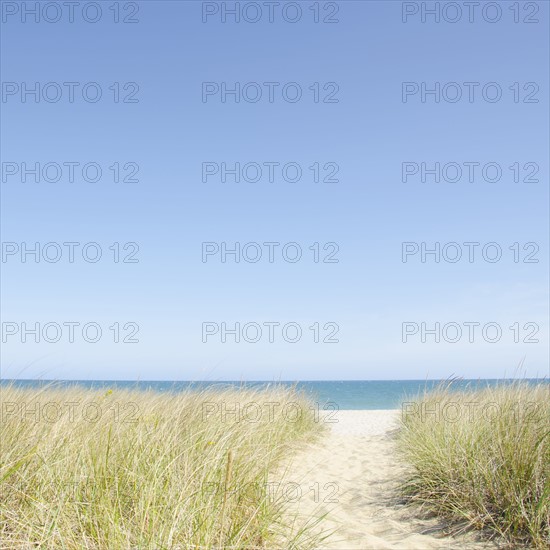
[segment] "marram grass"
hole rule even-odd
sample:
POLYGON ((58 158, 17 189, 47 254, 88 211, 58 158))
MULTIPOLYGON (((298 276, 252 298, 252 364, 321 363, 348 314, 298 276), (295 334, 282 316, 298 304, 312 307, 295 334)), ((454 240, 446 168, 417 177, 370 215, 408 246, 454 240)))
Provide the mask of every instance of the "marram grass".
POLYGON ((399 438, 400 448, 407 462, 412 466, 410 475, 404 484, 405 494, 410 501, 416 502, 463 527, 472 527, 504 537, 512 547, 550 548, 550 385, 545 382, 535 386, 519 382, 510 385, 502 384, 496 387, 479 390, 451 391, 447 385, 403 405, 399 438))
POLYGON ((75 387, 67 388, 23 389, 9 386, 0 388, 0 548, 126 549, 263 548, 303 548, 315 545, 315 540, 305 532, 302 540, 289 536, 284 517, 284 502, 267 485, 268 475, 300 440, 315 436, 320 428, 306 399, 292 390, 276 387, 258 392, 249 389, 194 393, 161 393, 126 390, 99 391, 75 387))

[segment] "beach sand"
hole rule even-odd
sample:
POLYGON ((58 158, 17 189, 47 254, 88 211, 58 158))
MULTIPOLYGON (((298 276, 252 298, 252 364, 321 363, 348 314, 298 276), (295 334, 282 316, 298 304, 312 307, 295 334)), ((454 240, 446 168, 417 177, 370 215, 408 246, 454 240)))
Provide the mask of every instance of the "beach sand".
POLYGON ((319 441, 300 450, 289 463, 284 465, 286 482, 284 486, 289 488, 287 509, 287 518, 297 530, 307 522, 326 514, 325 518, 314 527, 315 532, 334 532, 317 548, 328 549, 350 549, 373 550, 396 549, 426 550, 433 549, 476 549, 497 548, 497 544, 478 541, 473 533, 451 536, 445 534, 443 525, 435 518, 421 519, 415 511, 396 502, 396 487, 407 469, 397 455, 392 431, 396 429, 399 411, 374 410, 370 411, 339 411, 333 417, 337 422, 327 424, 329 429, 319 441), (292 485, 299 482, 300 489, 292 485), (297 493, 301 495, 299 499, 294 498, 297 493))

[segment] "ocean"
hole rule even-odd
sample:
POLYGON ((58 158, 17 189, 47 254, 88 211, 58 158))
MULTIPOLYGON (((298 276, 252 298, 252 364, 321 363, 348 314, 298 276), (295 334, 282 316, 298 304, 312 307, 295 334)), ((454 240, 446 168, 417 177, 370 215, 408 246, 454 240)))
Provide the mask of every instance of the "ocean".
MULTIPOLYGON (((259 389, 275 386, 295 386, 306 394, 321 407, 325 407, 334 410, 378 410, 398 409, 404 401, 411 400, 426 389, 430 389, 446 381, 438 380, 405 380, 371 381, 362 380, 352 381, 277 381, 273 382, 259 381, 242 382, 238 381, 112 381, 90 380, 83 381, 25 380, 1 379, 0 385, 12 384, 22 387, 38 388, 51 383, 62 387, 76 385, 88 388, 103 389, 130 388, 141 390, 152 390, 162 392, 191 390, 196 391, 207 389, 237 388, 241 387, 259 389)), ((481 379, 477 380, 454 379, 451 386, 455 390, 466 388, 481 388, 503 384, 510 384, 515 380, 481 379)), ((550 385, 549 379, 523 379, 522 381, 529 384, 544 383, 550 385)))

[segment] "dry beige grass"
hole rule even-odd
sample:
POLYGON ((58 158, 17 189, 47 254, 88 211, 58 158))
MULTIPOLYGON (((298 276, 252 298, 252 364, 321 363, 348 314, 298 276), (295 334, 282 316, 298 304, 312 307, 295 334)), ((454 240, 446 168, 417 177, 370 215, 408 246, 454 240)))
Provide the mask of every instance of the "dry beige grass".
POLYGON ((268 473, 289 453, 296 442, 314 436, 320 429, 306 400, 293 391, 276 387, 264 391, 238 390, 195 393, 161 393, 120 390, 100 391, 77 388, 22 389, 5 385, 0 391, 1 405, 0 434, 0 548, 20 549, 33 547, 75 549, 144 548, 269 548, 275 539, 286 547, 307 547, 316 544, 304 534, 303 539, 289 538, 282 517, 284 503, 267 489, 268 473))
POLYGON ((462 525, 496 532, 507 539, 513 546, 525 545, 530 548, 550 548, 550 385, 545 382, 535 386, 519 382, 512 385, 501 385, 495 388, 454 392, 446 386, 420 397, 405 406, 399 438, 401 450, 405 458, 412 466, 412 474, 405 486, 406 493, 410 499, 449 519, 458 521, 462 525))

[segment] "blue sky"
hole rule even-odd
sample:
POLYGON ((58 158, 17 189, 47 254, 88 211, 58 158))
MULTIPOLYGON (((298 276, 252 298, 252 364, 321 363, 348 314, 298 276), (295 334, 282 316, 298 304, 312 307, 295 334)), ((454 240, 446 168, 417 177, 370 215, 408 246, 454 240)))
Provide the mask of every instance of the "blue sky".
MULTIPOLYGON (((272 24, 265 6, 258 23, 222 21, 222 2, 173 1, 99 2, 101 14, 80 2, 70 23, 67 11, 22 15, 25 3, 3 2, 2 39, 2 275, 2 377, 118 379, 412 379, 456 376, 493 378, 512 374, 523 359, 526 376, 548 376, 548 244, 549 58, 548 3, 520 3, 516 14, 505 1, 498 22, 493 11, 475 12, 471 23, 465 14, 456 24, 412 13, 404 24, 401 1, 356 1, 320 2, 320 16, 339 20, 335 23, 314 23, 314 2, 299 2, 303 15, 294 24, 284 20, 297 17, 296 8, 284 2, 274 8, 272 24), (254 163, 263 167, 260 181, 222 181, 219 172, 203 181, 203 162, 214 166, 254 163), (432 167, 456 162, 464 172, 458 182, 414 174, 402 181, 403 162, 432 167), (249 259, 261 248, 262 258, 256 263, 215 254, 202 258, 204 242, 248 245, 249 259), (39 182, 21 177, 22 163, 38 164, 75 162, 75 178, 71 184, 67 164, 58 182, 52 169, 39 182), (438 263, 429 254, 422 263, 419 248, 436 244, 461 243, 462 259, 454 264, 452 245, 438 263), (21 248, 49 244, 50 259, 62 248, 59 262, 22 260, 21 248), (63 328, 58 342, 22 338, 23 323, 46 331, 46 339, 55 340, 56 325, 63 328), (203 82, 214 83, 206 90, 240 85, 248 96, 203 95, 203 82), (81 258, 85 243, 99 243, 103 257, 95 263, 81 258), (80 328, 89 322, 103 331, 97 343, 87 342, 80 328), (291 162, 289 180, 297 164, 302 170, 300 181, 285 181, 278 168, 291 162), (22 94, 23 82, 31 89, 37 81, 48 99, 22 94), (298 324, 303 334, 297 343, 287 342, 280 329, 289 322, 287 341, 298 324), (419 252, 402 261, 403 242, 417 243, 419 252), (241 325, 241 342, 228 333, 222 342, 222 323, 231 328, 241 325), (114 23, 112 5, 138 23, 114 23), (338 325, 337 342, 314 342, 318 325, 322 341, 338 325), (437 103, 430 93, 422 100, 420 88, 434 89, 436 81, 442 94, 437 103), (331 182, 313 181, 315 163, 319 163, 321 180, 339 167, 331 182), (120 179, 139 167, 133 182, 113 181, 117 161, 120 179), (292 264, 294 244, 282 250, 285 243, 299 243, 303 258, 292 264), (97 103, 82 99, 83 87, 92 99, 99 87, 103 94, 97 103), (488 259, 499 246, 503 256, 494 263, 483 258, 483 246, 488 259), (98 182, 85 181, 81 166, 92 181, 98 164, 103 172, 98 182), (440 327, 440 343, 421 330, 435 328, 440 327), (470 343, 465 323, 480 323, 470 343), (74 263, 69 261, 67 242, 76 242, 74 263), (403 82, 420 91, 403 98, 403 82), (271 263, 265 242, 278 243, 271 263), (464 331, 459 341, 452 343, 456 324, 464 331), (133 343, 113 342, 117 335, 139 340, 133 343), (473 262, 468 261, 468 242, 475 242, 473 262), (503 331, 499 341, 491 341, 496 325, 503 331), (291 102, 297 87, 303 92, 301 101, 291 102), (468 181, 467 166, 475 168, 474 182, 468 181), (74 82, 74 102, 70 102, 68 82, 74 82), (275 163, 272 183, 265 163, 275 163), (76 323, 73 343, 66 323, 76 323), (403 322, 411 334, 403 341, 403 322), (457 86, 463 97, 454 103, 457 86)), ((85 247, 92 259, 98 246, 85 247)))

